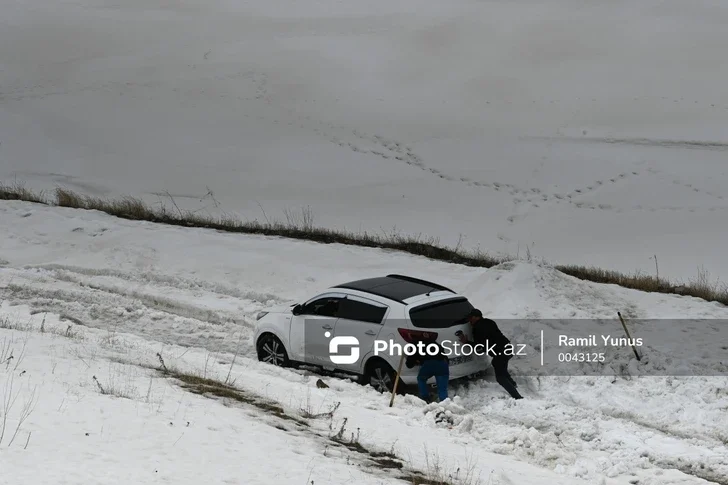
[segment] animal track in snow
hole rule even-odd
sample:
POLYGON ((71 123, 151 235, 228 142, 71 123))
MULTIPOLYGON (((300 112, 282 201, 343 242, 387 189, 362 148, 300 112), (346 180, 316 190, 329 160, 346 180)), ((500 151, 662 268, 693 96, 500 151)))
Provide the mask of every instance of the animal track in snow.
POLYGON ((587 185, 583 188, 578 188, 574 189, 565 196, 570 199, 574 197, 588 194, 594 192, 608 183, 616 183, 621 180, 625 180, 640 175, 640 171, 631 171, 629 172, 623 172, 612 178, 608 179, 608 181, 601 180, 597 180, 587 185))
MULTIPOLYGON (((627 169, 609 178, 603 178, 566 191, 550 193, 539 187, 519 187, 512 184, 492 180, 486 181, 478 180, 471 177, 455 176, 444 171, 427 165, 422 157, 410 146, 400 141, 378 134, 369 134, 359 130, 318 120, 289 111, 292 118, 300 121, 302 127, 307 127, 320 136, 339 146, 360 154, 370 155, 416 168, 442 180, 510 195, 514 204, 537 208, 542 208, 550 204, 568 204, 578 209, 622 212, 634 210, 651 210, 640 207, 617 207, 607 203, 596 204, 579 199, 586 197, 602 188, 644 175, 655 175, 661 172, 651 167, 641 170, 627 169)), ((673 207, 656 207, 655 211, 701 210, 699 209, 684 209, 673 207)), ((725 209, 721 207, 704 208, 712 211, 725 209)), ((721 195, 706 193, 722 200, 721 195)), ((508 221, 514 223, 514 219, 508 221)))

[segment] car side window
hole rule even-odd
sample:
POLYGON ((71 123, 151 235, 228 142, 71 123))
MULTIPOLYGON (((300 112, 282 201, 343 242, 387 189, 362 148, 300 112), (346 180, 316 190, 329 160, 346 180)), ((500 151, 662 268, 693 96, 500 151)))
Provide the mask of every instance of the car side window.
POLYGON ((336 317, 338 316, 341 299, 342 298, 330 296, 317 299, 310 302, 303 306, 301 314, 306 315, 312 315, 332 317, 336 317))
POLYGON ((338 317, 344 319, 372 323, 381 324, 387 310, 387 306, 377 305, 356 299, 346 298, 341 303, 338 317))

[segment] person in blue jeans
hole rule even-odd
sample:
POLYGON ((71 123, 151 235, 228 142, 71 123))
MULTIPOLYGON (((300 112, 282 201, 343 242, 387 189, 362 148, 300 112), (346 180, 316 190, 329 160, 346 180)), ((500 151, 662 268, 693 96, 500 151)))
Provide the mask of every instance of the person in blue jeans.
POLYGON ((418 364, 420 367, 417 378, 419 394, 420 398, 429 404, 430 398, 427 382, 431 377, 435 377, 438 393, 439 401, 442 402, 448 398, 449 371, 449 362, 440 345, 433 341, 423 343, 422 349, 423 351, 407 357, 406 362, 407 368, 412 368, 418 364), (432 344, 437 347, 437 351, 433 353, 428 353, 425 346, 429 345, 434 348, 432 344))

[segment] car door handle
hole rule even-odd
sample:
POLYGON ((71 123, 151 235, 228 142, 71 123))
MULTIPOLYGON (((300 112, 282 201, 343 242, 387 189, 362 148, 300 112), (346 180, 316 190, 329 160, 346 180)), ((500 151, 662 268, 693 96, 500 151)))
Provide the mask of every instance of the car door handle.
POLYGON ((327 324, 326 324, 322 326, 322 328, 327 330, 331 330, 333 327, 327 324))
POLYGON ((376 335, 376 331, 375 333, 373 330, 369 330, 364 334, 372 336, 376 335))

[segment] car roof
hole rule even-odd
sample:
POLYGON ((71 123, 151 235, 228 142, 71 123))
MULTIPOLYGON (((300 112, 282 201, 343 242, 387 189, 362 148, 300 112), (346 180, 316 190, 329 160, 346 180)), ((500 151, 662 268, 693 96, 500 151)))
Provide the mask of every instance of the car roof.
POLYGON ((405 301, 415 297, 436 292, 449 292, 455 294, 455 292, 441 285, 428 281, 408 276, 395 274, 391 274, 385 276, 363 279, 341 284, 332 288, 337 288, 354 290, 378 296, 401 303, 405 303, 405 301))

